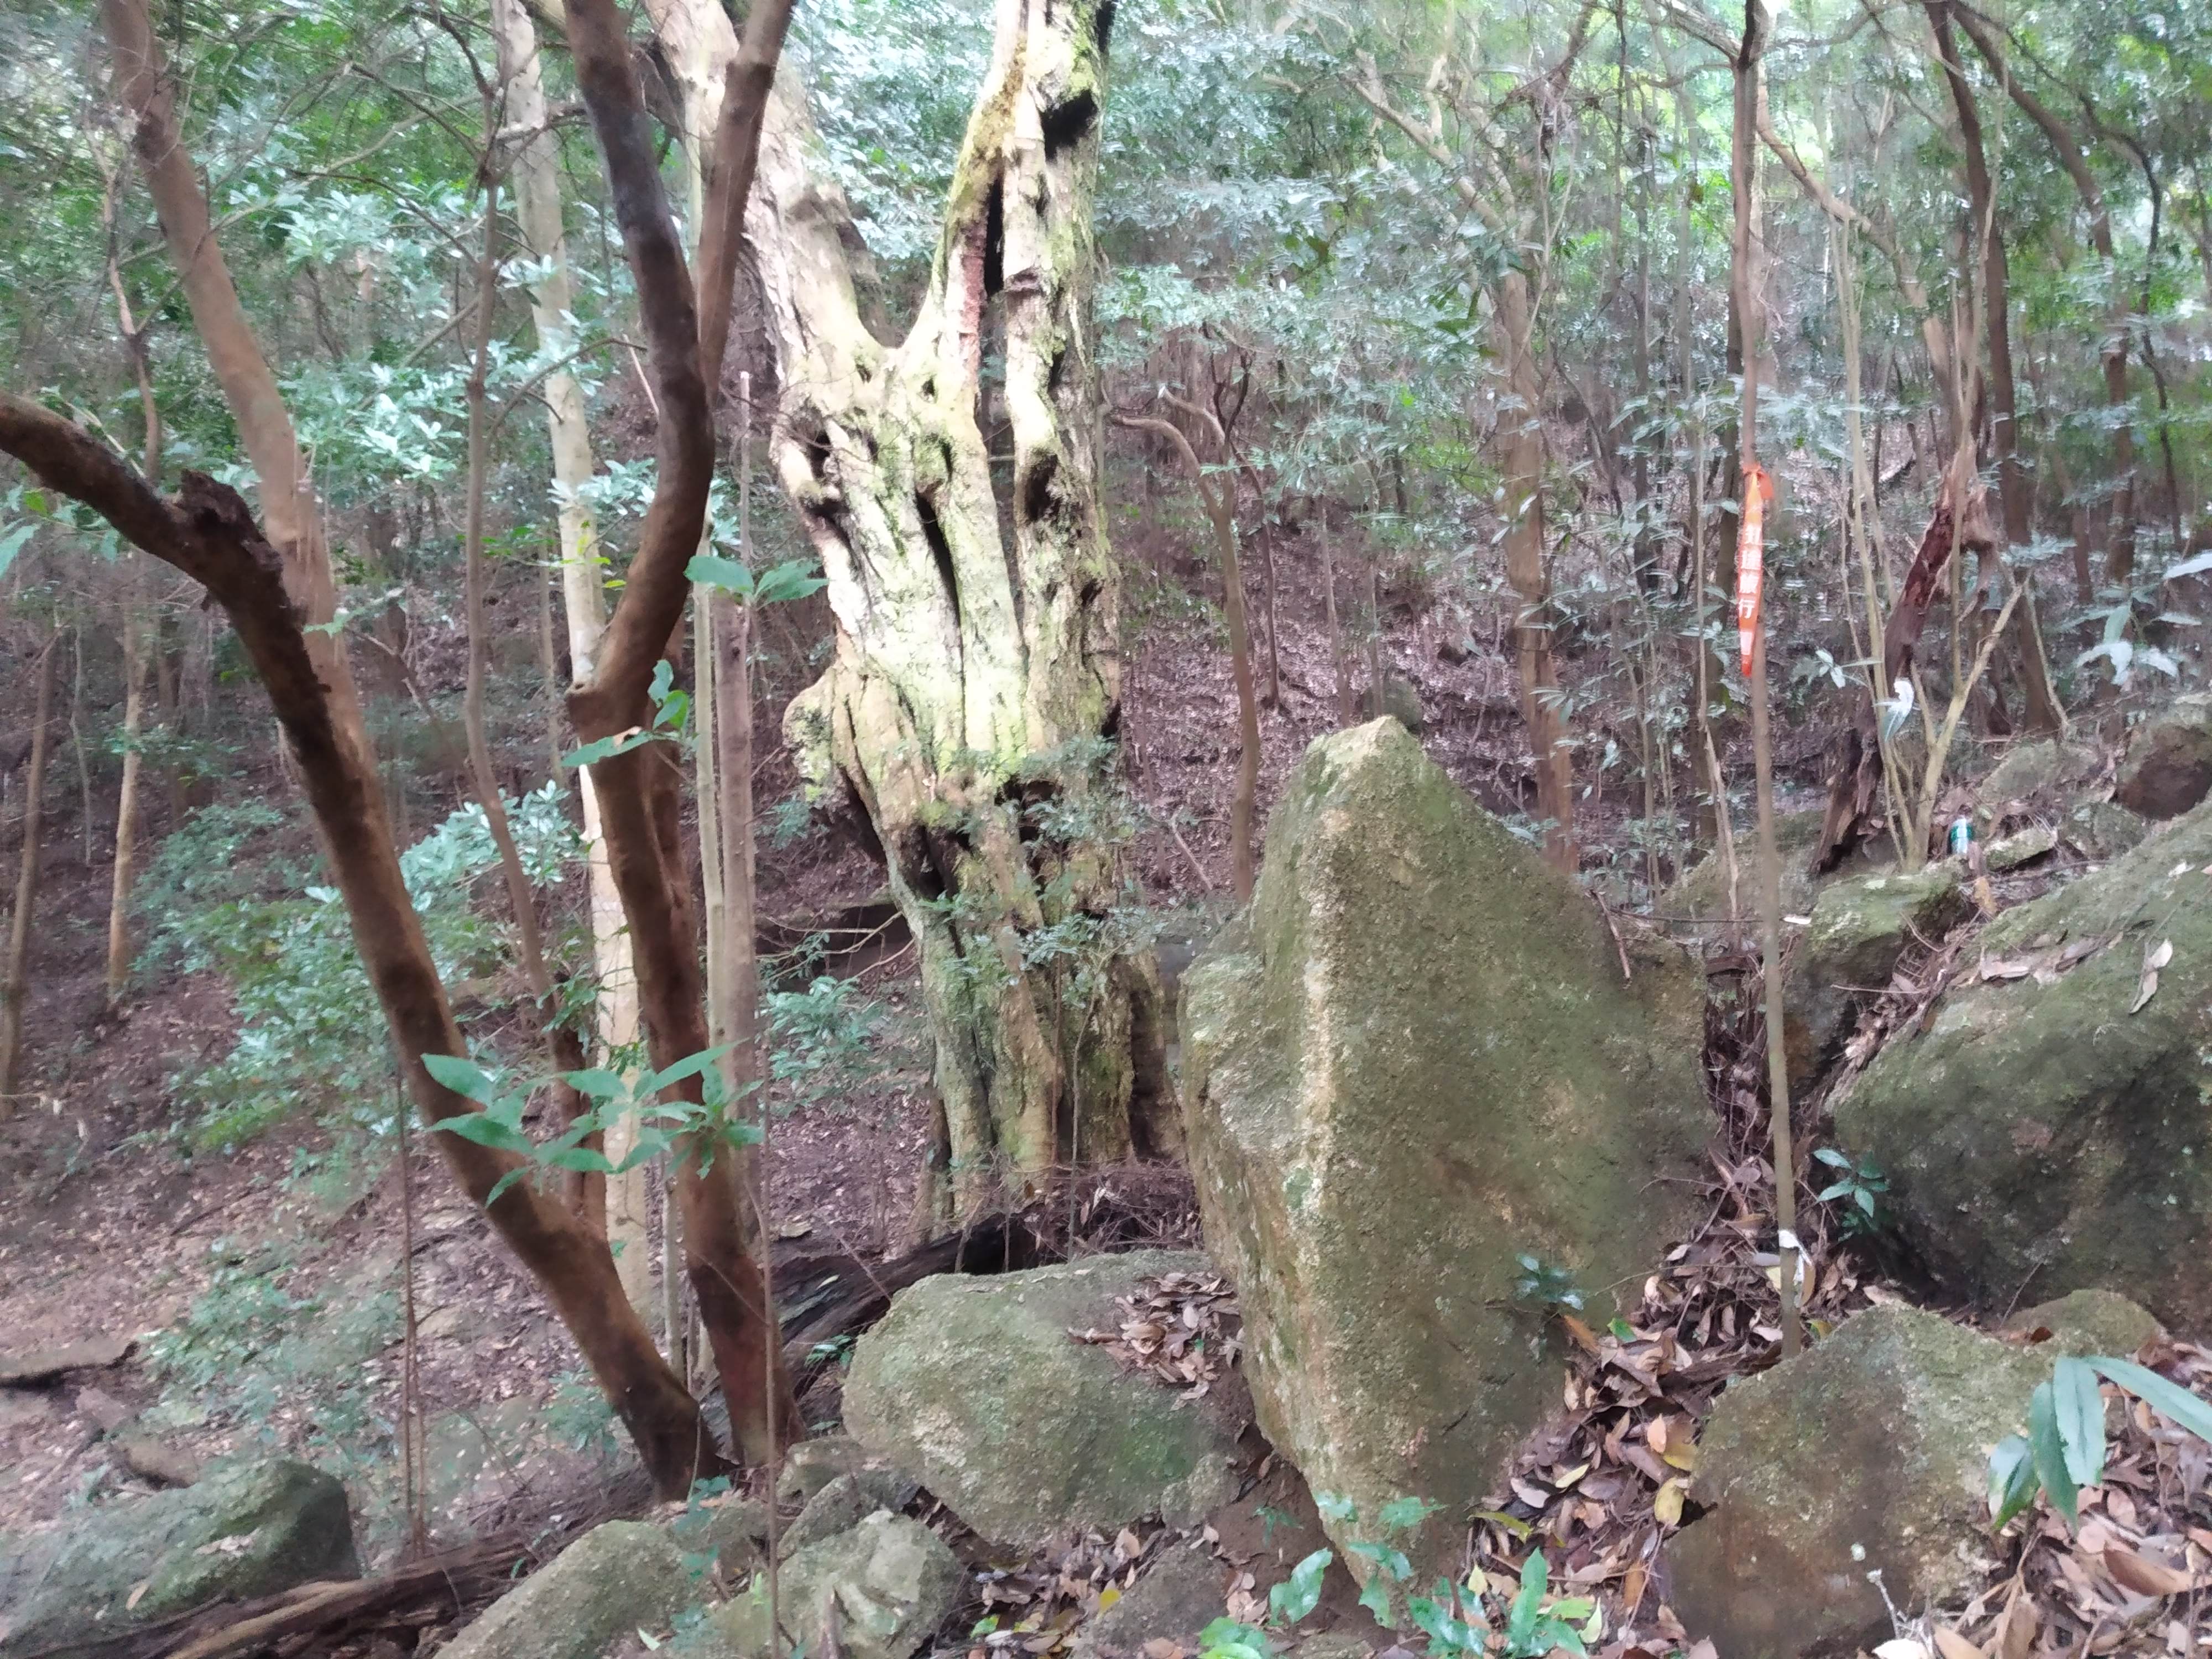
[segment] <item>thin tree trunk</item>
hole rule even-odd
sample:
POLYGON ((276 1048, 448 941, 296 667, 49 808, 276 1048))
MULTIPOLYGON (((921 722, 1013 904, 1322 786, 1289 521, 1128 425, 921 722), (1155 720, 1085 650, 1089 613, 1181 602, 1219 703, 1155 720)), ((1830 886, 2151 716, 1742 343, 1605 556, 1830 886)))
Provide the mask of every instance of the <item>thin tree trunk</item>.
POLYGON ((1356 714, 1354 695, 1346 663, 1344 637, 1337 601, 1337 586, 1328 515, 1328 504, 1325 495, 1316 495, 1316 503, 1325 595, 1325 611, 1334 672, 1337 721, 1340 728, 1353 725, 1356 714))
MULTIPOLYGON (((571 282, 563 231, 557 139, 549 125, 538 44, 525 0, 492 0, 491 14, 510 126, 525 135, 510 163, 518 223, 543 273, 530 290, 531 313, 539 349, 558 356, 573 342, 571 282)), ((595 520, 582 494, 596 471, 581 385, 568 368, 549 372, 543 383, 557 497, 562 599, 571 672, 579 681, 592 673, 606 615, 595 520)), ((595 784, 587 768, 574 774, 586 862, 586 892, 595 975, 595 1019, 599 1043, 611 1057, 629 1049, 637 1040, 638 1009, 629 938, 607 853, 595 784)), ((571 1199, 595 1230, 623 1242, 617 1267, 634 1307, 649 1306, 649 1261, 644 1230, 647 1172, 641 1168, 612 1178, 581 1174, 571 1184, 571 1199)), ((604 1152, 619 1164, 635 1143, 635 1125, 627 1119, 608 1129, 604 1152)))
POLYGON ((57 631, 40 651, 35 670, 37 677, 31 750, 27 769, 17 872, 4 968, 0 968, 0 1120, 14 1114, 21 1056, 25 1009, 28 991, 28 955, 40 866, 43 793, 50 750, 54 667, 59 636, 57 631))
POLYGON ((1541 391, 1534 359, 1530 298, 1525 276, 1511 270, 1496 285, 1497 319, 1504 386, 1499 426, 1507 520, 1504 540, 1506 574, 1519 602, 1515 627, 1523 716, 1536 763, 1539 814, 1547 821, 1547 854, 1556 866, 1571 872, 1580 865, 1573 832, 1572 764, 1553 652, 1542 488, 1544 444, 1540 417, 1541 391))
MULTIPOLYGON (((658 414, 656 491, 594 674, 570 696, 571 718, 587 743, 651 726, 648 684, 690 597, 687 568, 702 537, 714 464, 713 414, 706 366, 722 362, 742 216, 789 8, 780 0, 757 0, 726 79, 701 247, 700 305, 669 212, 621 17, 610 0, 571 0, 566 13, 579 86, 599 138, 613 201, 638 291, 658 414)), ((613 872, 629 925, 641 1010, 655 1066, 665 1069, 710 1048, 688 859, 681 840, 678 765, 659 744, 645 744, 594 763, 613 872)), ((687 1271, 715 1358, 735 1436, 750 1462, 771 1462, 778 1425, 794 1415, 748 1243, 734 1149, 725 1138, 702 1128, 678 1140, 681 1222, 687 1271)), ((696 1073, 674 1088, 681 1100, 703 1104, 704 1086, 696 1073)))
POLYGON ((125 690, 121 774, 118 787, 104 986, 106 1004, 112 1009, 119 1003, 127 981, 131 957, 129 928, 129 909, 139 829, 143 739, 146 698, 146 647, 141 612, 132 596, 125 595, 123 634, 125 690))
MULTIPOLYGON (((1750 684, 1756 778, 1766 1037, 1780 1261, 1780 1295, 1784 1352, 1792 1355, 1802 1344, 1797 1307, 1795 1162, 1785 1042, 1779 854, 1776 837, 1766 652, 1767 629, 1763 616, 1755 627, 1750 684)), ((1762 249, 1759 234, 1758 137, 1765 100, 1763 58, 1771 26, 1763 0, 1746 0, 1744 34, 1735 70, 1732 180, 1735 212, 1731 290, 1737 315, 1744 325, 1742 392, 1739 423, 1739 469, 1747 491, 1757 468, 1758 322, 1762 249)))

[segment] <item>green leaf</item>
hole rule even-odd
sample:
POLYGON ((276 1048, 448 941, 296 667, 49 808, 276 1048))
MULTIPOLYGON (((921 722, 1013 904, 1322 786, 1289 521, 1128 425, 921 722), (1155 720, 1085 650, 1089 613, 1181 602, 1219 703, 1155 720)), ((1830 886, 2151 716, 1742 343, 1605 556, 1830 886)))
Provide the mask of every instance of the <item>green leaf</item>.
POLYGON ((1324 1572, 1334 1559, 1333 1552, 1325 1548, 1314 1552, 1297 1564, 1287 1579, 1270 1588, 1269 1599, 1270 1617, 1280 1624, 1295 1624, 1313 1613, 1321 1597, 1324 1572))
POLYGON ((733 1048, 735 1044, 723 1044, 712 1048, 700 1051, 678 1060, 665 1071, 647 1073, 639 1079, 638 1092, 641 1094, 656 1094, 677 1083, 684 1081, 707 1069, 733 1048))
POLYGON ((1508 1614, 1508 1643, 1517 1651, 1525 1650, 1536 1632, 1543 1597, 1548 1585, 1548 1566, 1541 1552, 1532 1552, 1522 1570, 1520 1589, 1510 1603, 1508 1614))
POLYGON ((2053 1504, 2072 1528, 2078 1517, 2078 1489, 2069 1472, 2058 1425, 2055 1395, 2051 1382, 2039 1383, 2030 1401, 2028 1437, 2035 1472, 2053 1504))
POLYGON ((33 532, 36 525, 24 521, 0 536, 0 575, 3 575, 33 532))
POLYGON ((459 1113, 440 1121, 433 1126, 435 1130, 453 1133, 465 1139, 492 1148, 532 1156, 536 1151, 534 1144, 518 1129, 489 1110, 459 1113))
POLYGON ((2051 1382, 2057 1426, 2069 1475, 2079 1488, 2093 1487, 2101 1480, 2106 1449, 2104 1402, 2094 1370, 2080 1358, 2064 1357, 2057 1359, 2051 1382))
POLYGON ((526 1167, 519 1167, 507 1172, 494 1186, 485 1198, 483 1207, 489 1211, 508 1188, 525 1176, 527 1172, 526 1167))
POLYGON ((1409 1603, 1409 1614, 1414 1625, 1431 1638, 1431 1656, 1480 1653, 1486 1632, 1449 1610, 1449 1585, 1440 1586, 1437 1598, 1413 1597, 1409 1603))
POLYGON ((642 728, 635 728, 628 732, 584 744, 562 757, 562 766, 573 769, 591 766, 654 740, 653 734, 642 728))
POLYGON ((1203 1659, 1270 1659, 1272 1647, 1263 1632, 1225 1617, 1215 1620, 1199 1634, 1203 1659))
POLYGON ((1848 1170, 1851 1166, 1849 1158, 1833 1147, 1822 1147, 1815 1150, 1814 1155, 1818 1160, 1836 1168, 1848 1170))
POLYGON ((1994 1527, 2000 1529, 2032 1503, 2039 1486, 2028 1441, 2024 1436, 2014 1434, 2000 1442, 1990 1455, 1989 1472, 1989 1494, 1994 1527))
POLYGON ((1387 1501, 1380 1508, 1377 1517, 1381 1525, 1387 1529, 1400 1530, 1419 1526, 1430 1515, 1443 1507, 1440 1504, 1418 1497, 1400 1497, 1387 1501))
POLYGON ((1373 1562, 1380 1571, 1394 1582, 1401 1582, 1410 1577, 1412 1570, 1410 1560, 1403 1551, 1388 1545, 1361 1540, 1349 1543, 1346 1547, 1349 1552, 1373 1562))
POLYGON ((2094 1370, 2139 1398, 2176 1424, 2212 1443, 2212 1405, 2146 1367, 2131 1361, 2106 1357, 2092 1357, 2085 1362, 2094 1370))
POLYGON ((1328 1492, 1317 1492, 1313 1494, 1316 1507, 1322 1518, 1340 1522, 1353 1519, 1356 1507, 1349 1498, 1328 1492))
POLYGON ((584 1146, 556 1147, 544 1153, 541 1161, 554 1167, 582 1172, 605 1175, 614 1173, 614 1166, 603 1152, 584 1146))
POLYGON ((605 1068, 591 1068, 563 1073, 563 1079, 579 1092, 599 1102, 622 1097, 628 1086, 619 1074, 605 1068))
POLYGON ((712 586, 741 599, 750 599, 755 590, 755 581, 751 572, 741 562, 715 555, 703 553, 694 556, 686 567, 686 575, 693 583, 712 586))
POLYGON ((1389 1628, 1394 1622, 1394 1613, 1391 1607, 1389 1582, 1379 1573, 1364 1585, 1358 1598, 1358 1605, 1367 1609, 1379 1623, 1389 1628))
POLYGON ((809 561, 797 560, 777 564, 760 576, 753 603, 761 605, 787 603, 808 597, 827 586, 824 579, 814 574, 814 568, 809 561))
POLYGON ((442 1086, 469 1099, 488 1104, 496 1098, 495 1081, 489 1073, 465 1059, 441 1054, 424 1054, 423 1064, 429 1075, 442 1086))

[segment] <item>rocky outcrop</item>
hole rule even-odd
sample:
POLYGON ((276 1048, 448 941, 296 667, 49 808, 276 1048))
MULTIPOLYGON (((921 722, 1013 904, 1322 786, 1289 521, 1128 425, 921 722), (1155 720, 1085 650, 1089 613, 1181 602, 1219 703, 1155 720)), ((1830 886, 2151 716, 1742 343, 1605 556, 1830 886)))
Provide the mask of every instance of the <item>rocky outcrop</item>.
POLYGON ((1544 1310, 1515 1304, 1517 1255, 1564 1268, 1593 1295, 1592 1318, 1607 1316, 1604 1286, 1634 1282, 1686 1228, 1709 1121, 1697 1070, 1704 1011, 1703 980, 1685 952, 1624 929, 1617 939, 1577 886, 1457 788, 1394 720, 1322 738, 1293 772, 1268 830, 1265 870, 1252 902, 1191 968, 1184 987, 1185 1109, 1208 1246, 1239 1286, 1248 1372, 1263 1431, 1320 1491, 1350 1498, 1357 1517, 1334 1524, 1340 1541, 1373 1538, 1378 1508, 1395 1496, 1422 1495, 1448 1506, 1415 1541, 1421 1581, 1456 1547, 1458 1511, 1492 1484, 1508 1450, 1558 1402, 1544 1310))
POLYGON ((771 1652, 842 1653, 848 1659, 911 1659, 952 1610, 959 1594, 963 1570, 947 1546, 926 1527, 908 1518, 878 1511, 848 1530, 797 1551, 779 1573, 777 1620, 786 1639, 770 1645, 765 1581, 757 1577, 746 1592, 711 1610, 700 1627, 684 1641, 680 1651, 700 1659, 767 1659, 771 1652))
POLYGON ((2002 813, 2008 806, 2021 805, 2062 793, 2063 787, 2087 778, 2099 770, 2100 757, 2094 748, 2045 738, 2014 744, 1975 790, 1985 813, 2002 813))
POLYGON ((909 1471, 967 1524, 994 1541, 1026 1545, 1069 1528, 1114 1528, 1154 1512, 1176 1522, 1192 1522, 1234 1491, 1241 1391, 1232 1389, 1179 1410, 1176 1393, 1122 1367, 1105 1349, 1073 1341, 1069 1331, 1114 1326, 1115 1297, 1132 1294, 1139 1278, 1208 1269, 1205 1257, 1188 1253, 1139 1252, 990 1277, 940 1274, 902 1291, 882 1321, 860 1340, 842 1392, 846 1428, 890 1465, 909 1471))
POLYGON ((360 1577, 344 1488, 332 1476, 295 1462, 270 1461, 219 1468, 187 1489, 102 1505, 57 1531, 27 1539, 0 1556, 0 1657, 35 1655, 58 1659, 89 1653, 138 1626, 219 1601, 252 1599, 315 1580, 360 1577))
POLYGON ((2115 779, 2112 799, 2122 806, 2153 821, 2174 817, 2198 805, 2212 790, 2212 696, 2201 694, 2179 696, 2134 727, 2115 779))
MULTIPOLYGON (((1781 865, 1781 896, 1784 913, 1803 915, 1809 911, 1820 891, 1831 883, 1886 866, 1888 860, 1887 838, 1872 840, 1843 860, 1838 869, 1814 875, 1808 864, 1820 842, 1825 818, 1823 808, 1776 814, 1776 841, 1781 865)), ((1686 921, 1728 917, 1731 912, 1723 861, 1717 854, 1706 857, 1662 895, 1657 906, 1660 915, 1686 921)), ((1758 913, 1757 841, 1754 827, 1747 822, 1735 825, 1735 848, 1737 864, 1736 914, 1754 921, 1758 913)))
POLYGON ((1808 926, 1790 958, 1785 983, 1785 1035, 1792 1087, 1808 1086, 1832 1065, 1854 1026, 1859 1005, 1887 985, 1904 953, 1919 943, 1936 944, 1970 908, 1956 866, 1945 863, 1909 874, 1894 872, 1839 880, 1823 890, 1814 902, 1808 926))
POLYGON ((1668 1544, 1674 1607, 1692 1637, 1709 1637, 1729 1659, 1842 1659, 1893 1635, 1888 1609, 1869 1575, 1878 1571, 1890 1599, 1908 1612, 1962 1597, 1981 1586, 1990 1547, 1985 1475, 1990 1448, 2019 1425, 2035 1384, 2049 1375, 2050 1363, 1918 1310, 1894 1306, 1860 1312, 1812 1351, 1726 1390, 1701 1433, 1692 1497, 1707 1512, 1668 1544))
POLYGON ((704 1593, 685 1566, 681 1550, 667 1528, 642 1522, 610 1522, 591 1530, 496 1601, 440 1652, 448 1659, 596 1659, 621 1638, 638 1629, 664 1628, 688 1605, 704 1593))
POLYGON ((2212 1246, 2212 1115, 2203 1091, 2203 1055, 2212 1042, 2212 809, 2208 804, 2125 857, 2053 894, 2003 914, 1978 937, 1974 957, 1925 1020, 1897 1033, 1832 1103, 1838 1139, 1851 1154, 1872 1157, 1890 1178, 1890 1206, 1905 1240, 1947 1291, 2002 1310, 2028 1284, 2046 1295, 2094 1286, 2121 1286, 2184 1334, 2212 1328, 2212 1278, 2202 1267, 2212 1246), (2170 958, 2153 971, 2146 965, 2170 947, 2170 958))

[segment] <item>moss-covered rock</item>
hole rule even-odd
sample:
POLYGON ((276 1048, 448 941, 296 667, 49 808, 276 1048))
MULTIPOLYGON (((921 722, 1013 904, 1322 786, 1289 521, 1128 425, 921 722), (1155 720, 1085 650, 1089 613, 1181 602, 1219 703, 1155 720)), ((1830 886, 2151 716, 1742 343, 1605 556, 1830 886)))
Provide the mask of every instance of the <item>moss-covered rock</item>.
POLYGON ((787 1639, 770 1647, 765 1581, 757 1577, 744 1592, 710 1611, 702 1625, 681 1644, 681 1651, 701 1659, 765 1659, 770 1652, 842 1653, 852 1659, 911 1659, 954 1608, 963 1577, 959 1562, 943 1541, 915 1520, 878 1511, 848 1530, 800 1550, 784 1564, 779 1574, 777 1620, 787 1639))
POLYGON ((1812 1351, 1726 1390, 1702 1432, 1692 1498, 1708 1511, 1668 1543, 1673 1606, 1693 1637, 1710 1637, 1727 1659, 1820 1659, 1852 1654, 1893 1634, 1887 1608, 1868 1575, 1878 1571, 1891 1599, 1910 1613, 1969 1592, 1981 1584, 1991 1541, 1985 1493, 1987 1458, 1993 1445, 2016 1428, 2050 1364, 1922 1310, 1894 1306, 1861 1312, 1812 1351))
POLYGON ((1239 1285, 1249 1376, 1262 1428, 1314 1487, 1351 1498, 1358 1518, 1332 1524, 1339 1540, 1374 1537, 1379 1505, 1401 1494, 1430 1497, 1448 1507, 1414 1541, 1431 1568, 1457 1551, 1459 1511, 1493 1483, 1505 1453, 1558 1402, 1559 1371, 1543 1310, 1515 1304, 1519 1254, 1564 1268, 1602 1304, 1606 1287, 1640 1279, 1686 1226, 1709 1120, 1697 1071, 1705 1012, 1702 975, 1683 951, 1626 930, 1620 945, 1581 890, 1458 789, 1395 721, 1382 720, 1318 740, 1291 776, 1268 832, 1265 868, 1253 901, 1192 967, 1184 984, 1185 1111, 1208 1244, 1239 1285))
POLYGON ((1911 873, 1895 872, 1850 878, 1824 888, 1813 905, 1809 924, 1791 955, 1787 969, 1785 1036, 1792 1086, 1808 1086, 1823 1074, 1839 1055, 1861 1002, 1887 985, 1900 958, 1918 939, 1936 943, 1970 908, 1956 866, 1943 864, 1911 873))
POLYGON ((2066 842, 2088 860, 2103 861, 2122 856, 2142 843, 2152 827, 2141 815, 2109 800, 2089 800, 2077 803, 2063 819, 2063 832, 2066 842))
POLYGON ((220 1468, 190 1488, 102 1505, 58 1530, 29 1538, 0 1558, 0 1656, 42 1655, 58 1659, 97 1649, 141 1625, 222 1600, 245 1600, 273 1594, 308 1581, 359 1577, 346 1492, 337 1479, 301 1463, 274 1460, 220 1468))
POLYGON ((1196 1635, 1215 1619, 1223 1616, 1228 1571, 1203 1544, 1191 1542, 1171 1546, 1150 1563, 1134 1584, 1121 1593, 1116 1601, 1082 1626, 1073 1646, 1073 1659, 1135 1659, 1148 1641, 1164 1638, 1176 1641, 1186 1651, 1198 1651, 1196 1635))
POLYGON ((842 1394, 846 1427, 874 1452, 915 1475, 968 1525, 996 1542, 1029 1544, 1069 1528, 1113 1528, 1154 1512, 1181 1523, 1194 1521, 1234 1491, 1235 1443, 1243 1425, 1237 1389, 1179 1410, 1176 1393, 1123 1367, 1103 1348, 1073 1341, 1070 1330, 1115 1328, 1115 1302, 1146 1276, 1209 1269, 1203 1255, 1156 1251, 1111 1255, 1000 1276, 933 1276, 899 1293, 884 1319, 859 1341, 842 1394))
POLYGON ((1978 798, 1984 810, 1996 812, 2012 802, 2023 802, 2053 793, 2062 786, 2084 778, 2098 770, 2100 757, 2094 748, 2063 743, 2052 738, 2016 744, 1977 787, 1978 798))
POLYGON ((2212 790, 2212 696, 2197 694, 2180 696, 2134 727, 2115 779, 2113 800, 2151 821, 2174 817, 2197 806, 2212 790))
MULTIPOLYGON (((1887 867, 1891 850, 1887 836, 1869 842, 1834 870, 1814 876, 1808 866, 1826 817, 1822 808, 1776 814, 1776 840, 1781 866, 1781 898, 1785 913, 1802 915, 1810 911, 1820 892, 1831 883, 1887 867)), ((1689 920, 1726 918, 1730 911, 1721 860, 1710 855, 1680 878, 1658 901, 1656 909, 1662 915, 1689 920)), ((1759 911, 1756 828, 1747 821, 1735 826, 1738 878, 1737 906, 1740 915, 1754 920, 1759 911)))
POLYGON ((639 1628, 664 1628, 704 1590, 685 1567, 682 1551, 668 1528, 643 1522, 611 1522, 593 1528, 492 1605, 440 1652, 449 1659, 596 1659, 619 1638, 639 1628))
POLYGON ((1905 1239, 1945 1288, 1990 1307, 2008 1307, 2028 1281, 2051 1294, 2097 1285, 2124 1286, 2164 1322, 2190 1334, 2212 1328, 2212 1129, 2205 1056, 2212 1048, 2212 805, 2208 804, 2125 857, 2053 894, 2003 914, 1978 939, 1978 957, 2018 976, 1987 977, 1970 969, 1945 993, 1930 1021, 1899 1032, 1833 1103, 1838 1138, 1850 1152, 1872 1156, 1890 1176, 1892 1207, 1905 1239), (2167 941, 2173 953, 2140 1010, 2146 954, 2167 941))
POLYGON ((2123 1295, 2106 1290, 2084 1289, 2026 1310, 2007 1322, 2007 1328, 2016 1333, 2050 1332, 2048 1338, 2034 1345, 2033 1352, 2055 1356, 2132 1358, 2142 1346, 2163 1334, 2157 1319, 2146 1310, 2123 1295))

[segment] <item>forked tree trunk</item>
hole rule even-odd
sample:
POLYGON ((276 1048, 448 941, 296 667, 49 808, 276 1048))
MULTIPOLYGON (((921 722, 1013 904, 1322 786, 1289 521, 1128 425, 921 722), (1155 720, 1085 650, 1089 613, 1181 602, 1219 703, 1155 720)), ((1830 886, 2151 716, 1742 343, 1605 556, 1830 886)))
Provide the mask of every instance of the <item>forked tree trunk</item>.
POLYGON ((13 1114, 21 1063, 25 1006, 28 988, 28 950, 40 867, 43 793, 51 744, 52 690, 59 634, 54 632, 39 655, 31 749, 26 772, 21 843, 5 962, 0 965, 0 1120, 13 1114))
MULTIPOLYGON (((383 1010, 414 1105, 432 1124, 474 1109, 430 1076, 422 1057, 466 1052, 402 876, 376 768, 341 641, 317 625, 332 615, 332 583, 315 502, 289 415, 230 280, 190 155, 180 143, 171 85, 142 0, 103 0, 120 92, 137 124, 134 137, 193 317, 264 490, 264 511, 283 539, 271 546, 238 495, 202 475, 187 473, 179 501, 170 504, 100 442, 35 404, 0 392, 0 444, 51 486, 94 507, 129 540, 204 585, 229 617, 275 709, 319 828, 364 965, 383 1010)), ((509 1181, 520 1168, 514 1157, 447 1133, 439 1148, 464 1188, 479 1204, 504 1185, 488 1217, 538 1279, 574 1338, 663 1496, 683 1497, 696 1479, 723 1467, 694 1402, 623 1297, 605 1243, 527 1182, 509 1181)))
MULTIPOLYGON (((1110 747, 1121 708, 1117 579, 1098 501, 1100 412, 1092 356, 1091 220, 1111 6, 1010 0, 1000 7, 993 62, 962 148, 927 296, 906 338, 885 346, 861 322, 841 230, 850 227, 840 193, 813 172, 806 116, 789 87, 778 89, 764 136, 750 230, 781 369, 775 464, 823 565, 838 633, 828 672, 791 705, 785 724, 813 786, 849 785, 882 844, 891 889, 916 939, 945 1120, 930 1216, 939 1225, 981 1201, 999 1174, 1168 1150, 1179 1137, 1162 1076, 1157 969, 1126 926, 1128 861, 1113 835, 1110 747), (977 416, 986 308, 1003 307, 1006 405, 1014 451, 1010 561, 977 416)), ((709 41, 708 63, 727 62, 734 46, 719 8, 653 0, 664 41, 687 27, 709 41)))

